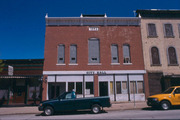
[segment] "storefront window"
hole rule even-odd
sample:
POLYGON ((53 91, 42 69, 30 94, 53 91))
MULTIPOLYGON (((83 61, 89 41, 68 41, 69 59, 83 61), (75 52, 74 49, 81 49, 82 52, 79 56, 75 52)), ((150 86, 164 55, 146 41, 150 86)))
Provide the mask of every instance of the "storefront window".
POLYGON ((143 93, 143 81, 138 81, 137 84, 138 89, 137 92, 139 93, 143 93))
POLYGON ((74 82, 68 82, 68 89, 69 93, 70 91, 74 91, 74 82))
POLYGON ((122 94, 127 94, 128 93, 127 90, 127 82, 126 81, 122 81, 122 94))
POLYGON ((116 83, 116 88, 117 94, 121 94, 121 83, 122 82, 118 81, 116 83))
POLYGON ((113 90, 114 91, 113 89, 114 87, 113 86, 113 82, 110 82, 110 94, 114 94, 113 90))
POLYGON ((93 82, 86 82, 86 92, 87 96, 89 94, 94 94, 94 89, 93 91, 94 86, 93 88, 93 82))
POLYGON ((132 94, 137 93, 136 90, 137 90, 136 87, 136 82, 135 81, 131 81, 130 84, 130 93, 132 94))
POLYGON ((82 82, 76 82, 76 94, 82 94, 82 82))

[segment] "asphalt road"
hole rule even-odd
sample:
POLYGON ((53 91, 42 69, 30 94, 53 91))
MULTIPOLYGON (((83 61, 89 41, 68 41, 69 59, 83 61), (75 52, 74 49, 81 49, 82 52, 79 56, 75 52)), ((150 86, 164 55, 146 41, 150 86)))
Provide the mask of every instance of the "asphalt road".
POLYGON ((174 109, 165 111, 161 110, 155 110, 147 108, 146 110, 146 108, 143 110, 130 110, 112 111, 106 111, 102 113, 98 114, 92 114, 88 111, 80 111, 72 113, 73 112, 62 113, 51 116, 44 116, 41 114, 27 114, 9 115, 2 115, 0 116, 0 120, 12 119, 13 120, 17 119, 19 120, 24 119, 28 120, 37 119, 180 119, 180 109, 174 109))

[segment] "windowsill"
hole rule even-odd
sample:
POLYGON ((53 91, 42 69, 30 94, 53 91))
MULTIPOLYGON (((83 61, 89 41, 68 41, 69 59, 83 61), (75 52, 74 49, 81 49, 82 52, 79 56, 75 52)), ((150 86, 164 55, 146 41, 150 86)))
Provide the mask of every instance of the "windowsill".
POLYGON ((120 63, 111 63, 111 65, 120 65, 120 63))
POLYGON ((158 36, 147 36, 147 38, 158 38, 158 36))
POLYGON ((151 66, 158 66, 156 67, 161 66, 162 66, 162 64, 151 64, 151 66))
POLYGON ((132 63, 123 63, 123 65, 132 65, 132 63))
POLYGON ((57 63, 59 64, 55 64, 58 65, 67 65, 63 63, 57 63))
POLYGON ((164 38, 175 38, 175 36, 164 36, 164 38))
POLYGON ((179 64, 168 64, 168 66, 179 66, 179 64))
POLYGON ((88 65, 103 65, 100 63, 88 63, 88 65))
POLYGON ((69 63, 69 65, 79 65, 76 63, 69 63))

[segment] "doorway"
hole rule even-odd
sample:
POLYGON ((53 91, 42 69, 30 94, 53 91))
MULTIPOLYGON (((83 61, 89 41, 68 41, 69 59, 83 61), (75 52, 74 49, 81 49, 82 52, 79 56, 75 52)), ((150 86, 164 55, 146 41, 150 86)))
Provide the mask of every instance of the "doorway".
POLYGON ((108 82, 99 82, 99 88, 100 96, 108 96, 108 82))

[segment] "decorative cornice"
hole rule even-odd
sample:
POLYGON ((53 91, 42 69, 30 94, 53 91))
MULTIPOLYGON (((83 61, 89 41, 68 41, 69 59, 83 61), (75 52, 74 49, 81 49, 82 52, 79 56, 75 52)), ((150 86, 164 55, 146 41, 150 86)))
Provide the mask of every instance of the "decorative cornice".
POLYGON ((46 20, 46 25, 49 26, 97 26, 95 25, 100 26, 139 26, 140 24, 140 18, 134 17, 106 17, 108 16, 104 17, 81 17, 83 16, 77 17, 48 17, 47 14, 45 18, 46 20))

